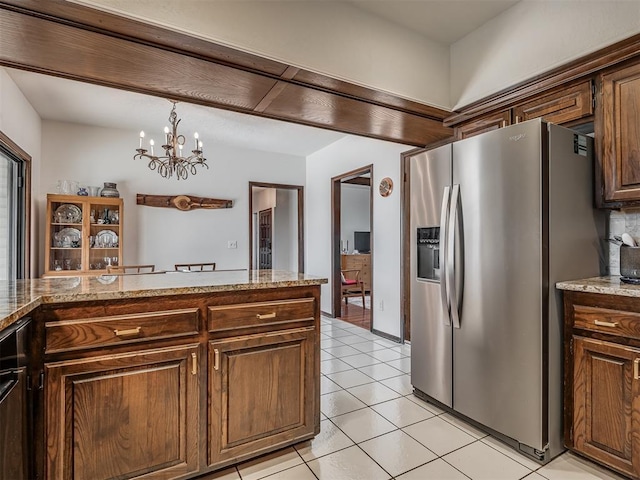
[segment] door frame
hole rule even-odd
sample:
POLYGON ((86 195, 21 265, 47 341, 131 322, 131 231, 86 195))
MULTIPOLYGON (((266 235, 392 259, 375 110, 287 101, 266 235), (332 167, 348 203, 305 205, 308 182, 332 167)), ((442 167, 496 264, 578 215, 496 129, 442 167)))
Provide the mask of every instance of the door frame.
POLYGON ((254 187, 263 188, 285 189, 297 191, 297 218, 298 232, 297 236, 298 244, 298 273, 304 273, 304 187, 299 185, 280 184, 250 181, 248 193, 249 201, 249 269, 252 270, 256 267, 253 260, 254 227, 253 216, 253 193, 254 187))
POLYGON ((370 225, 371 263, 371 277, 372 287, 370 291, 371 304, 370 319, 370 330, 373 330, 373 302, 374 290, 373 286, 374 274, 374 263, 373 254, 374 250, 373 219, 373 163, 331 178, 331 268, 332 288, 331 315, 334 319, 340 315, 342 298, 340 270, 341 264, 340 235, 341 237, 341 186, 344 181, 361 176, 366 173, 370 174, 371 181, 370 196, 370 225))

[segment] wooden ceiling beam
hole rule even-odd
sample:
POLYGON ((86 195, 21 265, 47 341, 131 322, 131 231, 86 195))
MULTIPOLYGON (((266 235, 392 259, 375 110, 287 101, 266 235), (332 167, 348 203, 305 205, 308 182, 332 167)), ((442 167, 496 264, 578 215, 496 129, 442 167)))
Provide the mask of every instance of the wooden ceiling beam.
POLYGON ((0 0, 0 66, 12 67, 177 100, 417 146, 423 146, 452 135, 452 130, 441 123, 449 112, 364 87, 337 80, 180 33, 61 0, 0 0))

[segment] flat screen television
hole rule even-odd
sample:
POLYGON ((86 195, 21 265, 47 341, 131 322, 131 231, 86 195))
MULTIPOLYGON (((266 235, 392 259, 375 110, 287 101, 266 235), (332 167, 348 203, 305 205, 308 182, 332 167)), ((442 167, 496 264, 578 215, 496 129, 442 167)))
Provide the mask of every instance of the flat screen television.
POLYGON ((370 253, 370 232, 359 232, 355 231, 354 234, 354 249, 361 253, 370 253))

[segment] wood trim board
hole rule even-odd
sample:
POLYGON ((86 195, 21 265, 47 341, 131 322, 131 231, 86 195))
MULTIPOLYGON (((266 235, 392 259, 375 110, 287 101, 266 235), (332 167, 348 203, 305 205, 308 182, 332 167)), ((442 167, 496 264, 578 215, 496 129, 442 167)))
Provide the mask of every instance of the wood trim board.
POLYGON ((0 5, 0 65, 197 104, 271 118, 410 145, 423 146, 451 134, 452 130, 441 124, 448 111, 424 105, 389 94, 328 77, 163 28, 61 0, 1 0, 0 5), (156 75, 160 66, 163 75, 156 75))

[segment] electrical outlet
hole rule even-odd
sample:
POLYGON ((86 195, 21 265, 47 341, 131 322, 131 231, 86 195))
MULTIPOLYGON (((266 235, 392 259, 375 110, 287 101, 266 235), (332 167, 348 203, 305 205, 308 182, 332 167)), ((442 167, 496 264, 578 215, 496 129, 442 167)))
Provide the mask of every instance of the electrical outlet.
POLYGON ((237 247, 237 241, 228 241, 228 249, 236 249, 237 247))
POLYGON ((381 300, 379 302, 379 309, 380 311, 384 311, 384 302, 385 301, 381 300))

